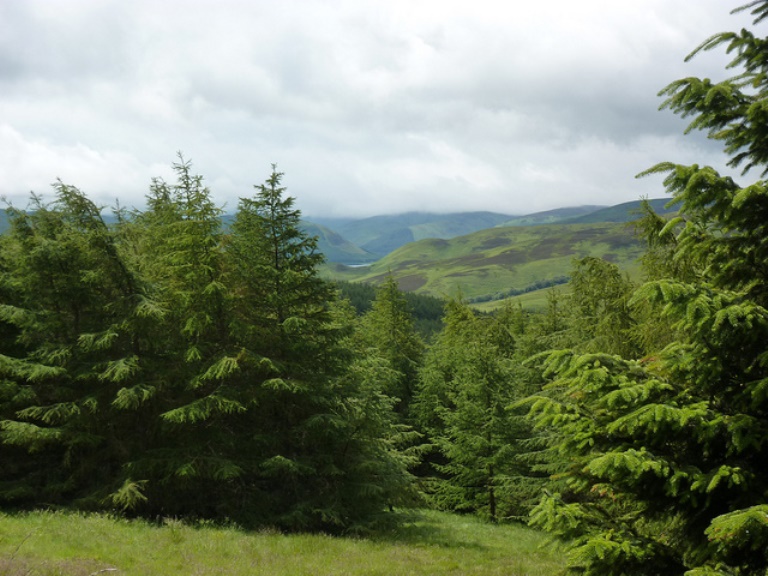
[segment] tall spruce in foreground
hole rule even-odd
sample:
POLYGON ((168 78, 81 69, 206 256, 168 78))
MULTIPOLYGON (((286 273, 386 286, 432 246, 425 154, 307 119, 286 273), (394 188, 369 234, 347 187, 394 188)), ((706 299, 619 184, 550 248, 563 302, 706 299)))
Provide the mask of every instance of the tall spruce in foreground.
POLYGON ((33 211, 10 210, 11 229, 0 242, 0 507, 52 505, 111 510, 150 517, 171 516, 233 520, 247 526, 267 525, 290 529, 358 530, 380 519, 388 506, 400 503, 413 485, 408 470, 416 456, 402 450, 414 434, 397 423, 387 391, 395 374, 380 357, 362 358, 349 342, 354 322, 351 311, 335 300, 335 290, 317 276, 316 240, 299 231, 299 215, 275 171, 252 199, 242 199, 231 235, 223 235, 220 214, 200 176, 193 175, 190 164, 179 158, 176 182, 152 181, 146 212, 122 213, 115 228, 106 227, 99 210, 78 189, 58 183, 56 200, 48 206, 33 198, 33 211))
POLYGON ((222 240, 221 209, 214 204, 201 176, 193 173, 191 164, 179 154, 179 160, 172 165, 177 179, 172 182, 154 178, 147 197, 147 209, 123 224, 120 230, 124 254, 129 254, 158 318, 141 356, 142 378, 137 385, 121 390, 113 405, 122 410, 138 410, 144 417, 144 424, 130 435, 142 439, 142 448, 125 460, 125 484, 111 496, 116 505, 142 513, 209 516, 234 513, 238 508, 229 498, 241 470, 233 447, 233 431, 228 421, 244 408, 230 380, 233 365, 231 345, 228 336, 228 291, 224 281, 224 254, 222 240))
POLYGON ((393 400, 385 394, 394 373, 374 357, 367 363, 357 359, 348 341, 353 325, 353 314, 336 300, 336 288, 319 277, 317 267, 324 259, 317 249, 317 239, 301 231, 299 212, 281 184, 282 174, 274 170, 264 184, 257 186, 254 198, 241 199, 227 247, 233 318, 229 334, 238 348, 239 389, 248 389, 247 411, 238 418, 240 454, 251 461, 246 488, 253 495, 247 504, 258 515, 277 525, 295 529, 341 529, 364 526, 406 493, 410 480, 407 469, 412 459, 399 451, 399 440, 407 431, 398 429, 392 410, 393 400))
MULTIPOLYGON (((531 412, 538 426, 559 430, 558 448, 569 468, 562 474, 567 490, 545 496, 533 514, 533 523, 570 541, 570 572, 589 575, 660 574, 698 576, 764 575, 768 569, 768 313, 768 233, 768 189, 762 179, 745 186, 711 168, 664 163, 647 172, 666 174, 665 184, 679 208, 679 216, 664 225, 658 232, 677 236, 666 248, 675 265, 667 268, 674 275, 649 282, 636 292, 634 304, 656 306, 674 331, 676 340, 640 360, 599 353, 580 355, 567 350, 550 354, 545 368, 552 379, 548 394, 534 398, 531 412)), ((719 83, 690 77, 673 83, 661 93, 667 98, 663 106, 693 119, 689 129, 707 130, 710 138, 723 141, 731 167, 768 171, 768 41, 744 30, 710 37, 692 54, 724 45, 734 57, 731 66, 741 73, 719 83)), ((758 25, 768 14, 768 2, 762 0, 741 7, 752 12, 758 25)))
POLYGON ((345 393, 334 384, 345 368, 344 350, 339 346, 346 326, 335 319, 333 312, 334 289, 319 278, 316 268, 323 258, 317 251, 316 238, 306 235, 300 228, 300 214, 281 183, 282 174, 274 170, 265 183, 255 187, 256 193, 252 198, 241 198, 227 245, 228 269, 232 287, 233 320, 230 333, 241 350, 239 356, 242 384, 250 389, 249 407, 240 424, 243 436, 251 436, 252 442, 239 448, 255 461, 251 481, 254 509, 274 519, 281 525, 300 528, 312 527, 323 519, 343 525, 343 519, 333 512, 333 493, 343 476, 342 467, 332 461, 335 442, 328 437, 345 426, 339 408, 345 393), (328 470, 338 470, 338 476, 320 479, 328 470))

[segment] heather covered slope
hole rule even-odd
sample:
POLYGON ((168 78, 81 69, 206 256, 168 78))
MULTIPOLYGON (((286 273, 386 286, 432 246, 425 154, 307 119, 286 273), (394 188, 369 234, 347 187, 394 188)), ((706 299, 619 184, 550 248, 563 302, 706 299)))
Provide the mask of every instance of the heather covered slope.
POLYGON ((525 290, 540 284, 551 284, 564 281, 571 269, 573 259, 588 256, 600 257, 616 264, 623 270, 633 272, 643 248, 630 226, 622 223, 597 223, 593 224, 558 224, 539 226, 494 228, 451 239, 428 239, 406 245, 368 267, 352 268, 338 265, 326 267, 326 275, 338 279, 378 283, 390 272, 396 277, 402 289, 435 296, 451 295, 460 291, 468 299, 499 298, 513 290, 525 290))

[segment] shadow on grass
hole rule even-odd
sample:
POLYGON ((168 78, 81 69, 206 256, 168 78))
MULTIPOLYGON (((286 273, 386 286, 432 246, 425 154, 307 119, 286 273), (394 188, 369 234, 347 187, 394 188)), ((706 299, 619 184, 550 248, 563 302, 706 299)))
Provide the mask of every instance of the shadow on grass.
POLYGON ((393 544, 404 544, 416 546, 430 546, 446 548, 460 548, 480 550, 486 548, 473 539, 469 538, 458 529, 455 521, 446 524, 445 518, 439 517, 434 513, 415 510, 404 510, 391 513, 395 521, 391 527, 368 535, 368 540, 393 544))

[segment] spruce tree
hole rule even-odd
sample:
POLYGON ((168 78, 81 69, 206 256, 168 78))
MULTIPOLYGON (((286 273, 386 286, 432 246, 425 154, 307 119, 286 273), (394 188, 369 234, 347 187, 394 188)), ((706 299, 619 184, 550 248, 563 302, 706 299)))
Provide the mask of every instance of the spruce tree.
POLYGON ((628 305, 634 286, 630 280, 622 275, 617 266, 599 258, 586 257, 575 262, 570 281, 571 293, 569 302, 572 321, 573 339, 579 343, 579 348, 584 351, 601 351, 631 357, 637 354, 638 350, 631 337, 631 331, 635 322, 628 305))
POLYGON ((365 348, 377 350, 387 361, 389 365, 397 374, 397 379, 386 393, 397 400, 396 409, 406 419, 417 384, 418 374, 424 352, 424 345, 416 333, 414 327, 414 322, 404 295, 400 290, 393 276, 389 274, 383 284, 377 287, 372 309, 361 318, 359 336, 365 348))
POLYGON ((4 464, 0 477, 0 501, 22 504, 78 502, 81 506, 98 507, 121 480, 123 455, 131 450, 133 438, 125 433, 134 416, 117 412, 113 402, 118 391, 133 382, 140 369, 142 289, 122 257, 115 235, 105 224, 98 208, 74 187, 58 182, 54 187, 57 198, 49 205, 33 195, 31 211, 8 209, 11 228, 3 238, 0 320, 3 336, 0 352, 0 437, 4 464))
POLYGON ((248 505, 271 522, 292 529, 346 529, 368 523, 389 505, 400 502, 398 492, 405 494, 410 478, 407 469, 413 459, 400 451, 400 439, 408 437, 408 430, 398 428, 392 409, 393 400, 385 393, 395 374, 378 356, 367 361, 356 356, 350 337, 353 329, 352 313, 336 300, 336 289, 319 277, 318 266, 324 258, 317 250, 317 238, 309 236, 300 228, 300 214, 281 183, 282 175, 274 169, 265 183, 257 186, 255 197, 241 199, 226 247, 233 316, 229 335, 238 349, 239 389, 248 390, 247 411, 236 420, 241 430, 238 450, 252 461, 246 476, 253 499, 248 505))
MULTIPOLYGON (((768 531, 766 527, 768 488, 768 399, 766 279, 766 223, 768 195, 762 179, 745 186, 711 168, 663 163, 647 173, 666 173, 665 184, 679 210, 679 216, 656 228, 660 238, 674 233, 674 240, 664 242, 672 265, 638 290, 631 303, 637 306, 654 305, 674 331, 675 340, 638 360, 603 353, 579 354, 567 349, 549 355, 545 368, 552 381, 545 393, 533 400, 532 413, 538 425, 558 432, 556 447, 567 464, 560 492, 547 494, 534 512, 533 522, 571 542, 570 568, 573 573, 603 575, 621 574, 758 575, 768 570, 768 531)), ((765 108, 768 104, 768 42, 743 29, 740 33, 721 33, 705 41, 693 54, 723 45, 735 56, 730 67, 740 69, 737 75, 719 82, 689 78, 675 82, 663 91, 665 106, 693 120, 689 128, 707 130, 711 138, 724 141, 730 166, 767 171, 765 108)), ((768 1, 758 1, 741 8, 751 10, 758 24, 768 13, 768 1)))
POLYGON ((528 475, 530 466, 519 456, 525 451, 523 444, 530 436, 530 427, 509 408, 516 401, 530 393, 514 359, 514 335, 509 324, 494 318, 478 318, 464 303, 453 300, 446 305, 445 327, 426 356, 415 408, 419 423, 440 456, 433 459, 433 466, 439 474, 433 484, 432 499, 439 508, 473 512, 492 521, 507 519, 523 513, 530 497, 528 475))
POLYGON ((201 176, 193 174, 191 164, 180 155, 174 166, 175 182, 154 179, 150 187, 145 211, 135 213, 122 226, 123 245, 147 292, 156 321, 152 327, 152 338, 144 345, 143 362, 146 369, 142 383, 135 388, 122 390, 115 403, 119 408, 129 410, 139 405, 146 420, 141 435, 144 439, 144 449, 127 459, 125 485, 112 496, 120 506, 129 507, 131 496, 140 493, 146 497, 135 499, 135 511, 146 514, 158 513, 207 516, 231 515, 239 508, 230 497, 238 488, 242 467, 238 461, 230 419, 245 409, 231 378, 238 368, 228 332, 230 318, 228 289, 225 278, 221 209, 214 204, 201 176))

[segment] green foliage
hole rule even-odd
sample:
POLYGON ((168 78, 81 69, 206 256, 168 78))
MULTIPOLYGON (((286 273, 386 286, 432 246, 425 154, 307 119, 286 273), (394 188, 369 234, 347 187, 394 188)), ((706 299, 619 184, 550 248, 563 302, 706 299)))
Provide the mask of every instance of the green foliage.
POLYGON ((323 257, 316 251, 316 240, 300 230, 300 215, 280 184, 282 174, 274 171, 252 198, 242 199, 228 235, 222 232, 221 210, 213 204, 208 188, 181 156, 174 166, 176 182, 152 181, 145 212, 119 212, 115 226, 107 227, 99 211, 78 189, 57 183, 55 201, 47 206, 34 196, 32 212, 9 209, 10 231, 0 238, 0 455, 0 505, 35 506, 43 503, 94 509, 114 509, 133 514, 237 519, 247 525, 267 524, 293 529, 356 530, 380 519, 386 507, 412 499, 412 479, 408 471, 418 457, 413 431, 397 422, 390 393, 394 373, 379 356, 366 360, 348 343, 355 319, 336 299, 336 289, 316 274, 323 257))
MULTIPOLYGON (((680 215, 666 221, 648 211, 639 226, 650 247, 644 263, 649 281, 626 302, 638 323, 651 328, 632 329, 646 357, 632 361, 606 352, 637 356, 609 345, 596 346, 587 354, 572 349, 548 353, 544 366, 550 381, 541 393, 528 400, 534 424, 550 434, 550 447, 560 455, 560 467, 549 491, 533 512, 532 523, 570 541, 569 569, 572 573, 602 575, 636 574, 741 575, 764 574, 767 568, 765 499, 768 495, 768 407, 766 403, 768 316, 766 292, 766 194, 762 180, 744 187, 710 168, 663 163, 646 173, 666 173, 665 184, 680 215)), ((766 169, 765 139, 768 134, 762 114, 768 94, 766 82, 767 43, 746 31, 713 35, 693 53, 723 45, 736 56, 730 66, 741 73, 719 83, 691 78, 674 82, 661 93, 667 98, 662 106, 693 119, 688 129, 706 130, 711 138, 724 141, 730 165, 766 169)), ((768 2, 758 1, 745 6, 760 20, 768 13, 768 2)))
POLYGON ((369 312, 361 317, 359 331, 360 344, 366 349, 375 349, 388 363, 391 369, 397 373, 397 378, 391 387, 384 392, 398 401, 397 408, 401 414, 407 415, 413 397, 424 352, 424 345, 415 333, 413 320, 409 311, 406 299, 391 275, 376 291, 376 297, 369 312))
MULTIPOLYGON (((402 293, 413 321, 414 330, 425 342, 429 342, 442 328, 442 320, 444 305, 444 300, 436 297, 408 292, 402 293)), ((376 289, 374 285, 358 282, 336 281, 341 296, 350 301, 359 316, 371 310, 376 294, 376 289)))
POLYGON ((432 465, 439 474, 433 483, 432 498, 437 506, 445 509, 476 512, 493 521, 518 516, 526 511, 538 482, 530 473, 529 465, 521 456, 530 433, 530 427, 509 405, 531 392, 518 364, 512 358, 515 346, 515 330, 520 328, 522 311, 511 310, 495 318, 479 318, 464 304, 454 300, 447 303, 444 329, 426 356, 415 409, 418 421, 437 451, 432 465))
POLYGON ((631 357, 637 354, 637 348, 633 344, 630 333, 635 321, 629 308, 628 302, 634 287, 631 281, 620 273, 618 267, 603 260, 592 257, 588 257, 575 262, 571 280, 572 292, 569 301, 570 309, 573 316, 572 326, 576 333, 575 338, 580 343, 579 347, 585 351, 601 351, 631 357))

